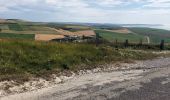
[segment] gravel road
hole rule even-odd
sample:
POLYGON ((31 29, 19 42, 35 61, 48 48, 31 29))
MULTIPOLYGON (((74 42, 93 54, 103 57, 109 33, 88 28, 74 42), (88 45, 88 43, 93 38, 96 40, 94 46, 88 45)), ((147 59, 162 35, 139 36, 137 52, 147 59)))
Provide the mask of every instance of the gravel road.
MULTIPOLYGON (((94 73, 76 76, 73 78, 61 84, 51 87, 42 89, 35 91, 24 93, 12 95, 1 98, 0 99, 1 100, 162 100, 169 100, 170 96, 170 58, 160 58, 158 59, 143 61, 138 62, 137 65, 140 64, 139 67, 132 67, 128 69, 112 71, 110 72, 106 72, 94 73)), ((129 65, 133 66, 133 63, 129 65)))

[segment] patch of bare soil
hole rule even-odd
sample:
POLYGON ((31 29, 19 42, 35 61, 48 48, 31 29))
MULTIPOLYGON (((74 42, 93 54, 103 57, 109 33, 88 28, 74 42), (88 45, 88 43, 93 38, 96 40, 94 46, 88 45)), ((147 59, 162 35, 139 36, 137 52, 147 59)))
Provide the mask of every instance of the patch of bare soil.
POLYGON ((68 30, 58 29, 52 29, 58 32, 58 33, 63 35, 76 36, 74 35, 79 36, 84 36, 82 35, 87 36, 95 36, 95 32, 92 30, 86 30, 74 32, 66 31, 68 30))
POLYGON ((3 19, 0 19, 0 23, 15 23, 15 21, 3 19))
POLYGON ((133 32, 125 28, 121 29, 115 30, 108 30, 106 31, 112 32, 125 34, 133 33, 133 32))
POLYGON ((49 41, 53 39, 61 39, 65 37, 64 35, 60 35, 48 34, 35 34, 35 40, 42 41, 49 41))
POLYGON ((1 19, 0 18, 0 23, 5 23, 6 21, 7 20, 1 19))
POLYGON ((74 33, 66 30, 60 29, 53 29, 59 33, 59 34, 72 36, 75 35, 74 33))
POLYGON ((95 32, 92 30, 85 30, 81 31, 74 32, 75 34, 76 35, 81 36, 85 35, 83 36, 95 36, 95 32))

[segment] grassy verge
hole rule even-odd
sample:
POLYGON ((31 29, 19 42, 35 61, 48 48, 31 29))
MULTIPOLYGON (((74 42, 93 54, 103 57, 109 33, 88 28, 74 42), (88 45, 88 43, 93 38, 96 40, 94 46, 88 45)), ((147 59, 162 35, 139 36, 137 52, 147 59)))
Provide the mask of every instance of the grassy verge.
POLYGON ((63 43, 64 44, 58 43, 53 43, 29 41, 23 41, 25 40, 19 41, 5 40, 0 42, 0 81, 8 80, 21 81, 26 81, 33 77, 40 77, 49 76, 53 74, 57 74, 63 71, 75 71, 86 68, 91 69, 92 65, 96 65, 100 63, 109 63, 117 61, 132 60, 139 60, 148 59, 156 57, 156 55, 149 52, 150 51, 146 52, 127 50, 121 50, 117 51, 110 47, 101 46, 99 47, 94 46, 96 45, 83 44, 63 43), (83 65, 81 64, 88 65, 85 67, 80 67, 77 65, 83 65))

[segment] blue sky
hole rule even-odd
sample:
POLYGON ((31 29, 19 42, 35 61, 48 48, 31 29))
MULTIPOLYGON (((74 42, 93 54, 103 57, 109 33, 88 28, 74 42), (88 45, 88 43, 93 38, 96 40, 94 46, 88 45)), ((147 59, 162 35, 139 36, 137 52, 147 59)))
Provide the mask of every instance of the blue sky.
POLYGON ((87 22, 106 23, 113 23, 140 24, 170 24, 170 0, 0 0, 0 18, 10 18, 23 19, 33 21, 55 22, 87 22))

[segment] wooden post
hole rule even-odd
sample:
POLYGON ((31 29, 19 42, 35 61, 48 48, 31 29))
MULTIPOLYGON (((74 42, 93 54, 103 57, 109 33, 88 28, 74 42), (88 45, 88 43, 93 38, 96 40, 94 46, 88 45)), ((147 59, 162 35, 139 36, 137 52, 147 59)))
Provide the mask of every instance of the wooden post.
POLYGON ((99 33, 96 33, 96 46, 100 45, 99 44, 99 33))
POLYGON ((85 36, 83 34, 82 39, 85 40, 85 36))
POLYGON ((116 38, 115 43, 115 47, 117 51, 118 49, 118 40, 116 38))
POLYGON ((138 44, 142 45, 143 44, 143 40, 141 39, 140 38, 140 43, 138 44))
POLYGON ((143 42, 143 41, 144 40, 140 39, 138 48, 142 48, 143 42))
POLYGON ((161 40, 160 46, 160 50, 164 50, 164 40, 161 40))
POLYGON ((128 41, 128 39, 126 39, 125 42, 124 46, 126 47, 124 48, 127 48, 129 44, 128 41))

